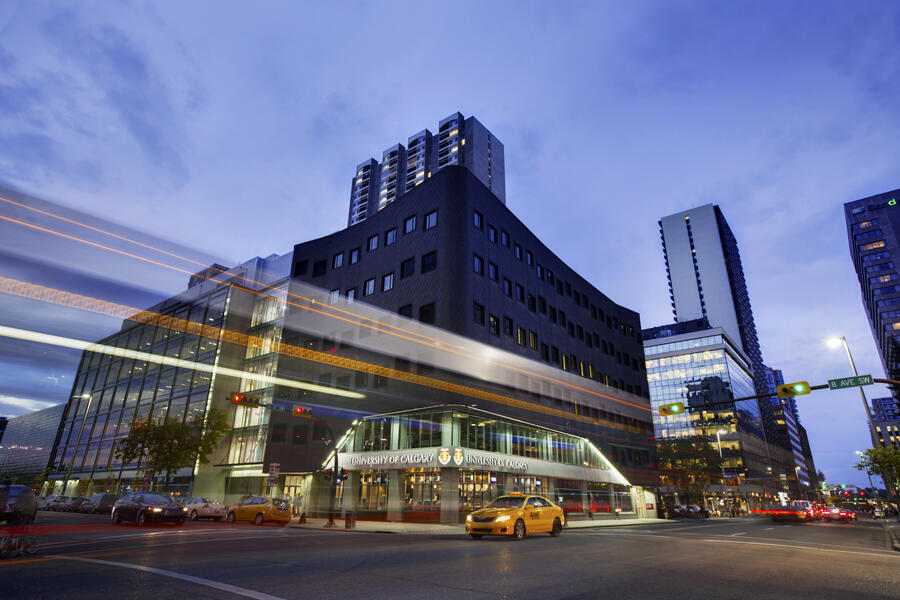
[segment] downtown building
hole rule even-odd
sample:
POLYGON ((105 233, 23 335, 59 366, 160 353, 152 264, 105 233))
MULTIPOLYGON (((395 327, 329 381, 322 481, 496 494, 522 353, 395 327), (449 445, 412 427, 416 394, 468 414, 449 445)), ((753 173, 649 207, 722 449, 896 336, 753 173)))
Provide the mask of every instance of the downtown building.
POLYGON ((891 447, 900 448, 900 404, 895 397, 885 397, 883 398, 873 398, 871 402, 873 411, 873 419, 875 440, 883 447, 891 447))
POLYGON ((657 383, 648 357, 648 377, 654 409, 663 404, 682 401, 691 412, 673 416, 654 415, 657 436, 663 439, 682 436, 700 436, 719 444, 724 458, 726 445, 731 449, 725 461, 727 480, 740 480, 740 486, 733 490, 749 507, 779 491, 790 492, 788 482, 801 476, 800 485, 810 489, 809 467, 796 426, 796 412, 790 409, 786 417, 783 404, 766 399, 742 401, 733 406, 724 405, 703 409, 704 404, 741 397, 773 393, 773 374, 763 361, 736 239, 718 206, 709 204, 661 218, 659 225, 675 324, 646 330, 643 336, 646 356, 652 346, 656 355, 666 348, 654 369, 661 369, 657 383), (715 340, 714 357, 694 350, 710 341, 715 340))
MULTIPOLYGON (((844 211, 851 257, 860 286, 861 298, 878 351, 886 377, 890 379, 900 379, 900 277, 895 262, 900 256, 900 189, 849 202, 844 204, 844 211)), ((874 414, 875 399, 871 408, 867 406, 870 432, 873 445, 889 446, 896 443, 898 432, 896 414, 890 407, 896 406, 896 399, 893 403, 888 399, 878 399, 880 413, 874 414)))
POLYGON ((424 132, 423 164, 433 166, 420 178, 409 156, 413 143, 377 167, 368 183, 391 200, 379 204, 366 197, 364 219, 356 178, 351 196, 351 226, 330 236, 297 245, 292 253, 254 260, 228 270, 218 264, 193 276, 185 292, 126 318, 120 331, 99 342, 97 351, 85 352, 60 431, 51 477, 55 494, 87 482, 96 489, 124 490, 145 485, 156 476, 140 464, 123 465, 115 458, 114 447, 137 420, 171 418, 188 421, 203 419, 210 409, 224 409, 233 426, 208 463, 181 470, 168 485, 175 493, 219 497, 230 503, 249 493, 290 497, 307 514, 325 514, 334 484, 339 507, 375 519, 460 521, 465 512, 509 491, 541 492, 564 504, 576 516, 654 516, 655 454, 638 314, 611 301, 551 253, 504 205, 501 143, 473 119, 456 115, 441 122, 437 136, 424 132), (330 479, 336 448, 344 478, 336 484, 330 479), (259 406, 229 402, 235 393, 259 399, 259 406), (125 356, 117 348, 146 353, 125 356))

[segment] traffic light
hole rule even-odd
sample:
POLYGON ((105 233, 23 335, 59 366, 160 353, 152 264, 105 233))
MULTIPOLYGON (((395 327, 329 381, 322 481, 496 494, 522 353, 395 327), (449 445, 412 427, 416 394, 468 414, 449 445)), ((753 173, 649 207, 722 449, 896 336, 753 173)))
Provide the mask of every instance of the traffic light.
POLYGON ((251 396, 243 394, 237 393, 231 393, 230 400, 232 403, 247 406, 260 406, 260 398, 256 396, 251 396))
POLYGON ((344 481, 342 480, 346 480, 349 476, 349 471, 346 469, 340 469, 339 474, 339 480, 344 481))
POLYGON ((781 398, 788 398, 800 395, 810 394, 811 390, 809 383, 805 381, 797 382, 787 384, 779 385, 776 389, 777 396, 781 398))
POLYGON ((671 416, 680 414, 684 413, 685 409, 684 403, 680 402, 675 403, 667 404, 659 406, 659 414, 662 416, 671 416))
POLYGON ((292 410, 292 414, 297 417, 310 418, 311 416, 309 409, 305 407, 301 406, 295 405, 292 410))

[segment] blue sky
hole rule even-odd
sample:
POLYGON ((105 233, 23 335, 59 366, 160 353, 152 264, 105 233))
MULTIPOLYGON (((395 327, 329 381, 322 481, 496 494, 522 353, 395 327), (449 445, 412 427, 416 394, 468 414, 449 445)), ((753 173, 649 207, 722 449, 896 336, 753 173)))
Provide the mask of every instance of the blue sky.
MULTIPOLYGON (((297 242, 329 233, 345 226, 352 170, 360 162, 457 110, 476 116, 506 145, 507 204, 551 249, 617 302, 641 312, 644 327, 672 321, 656 220, 667 214, 709 202, 719 204, 738 238, 765 361, 784 370, 786 379, 818 382, 848 373, 845 357, 821 343, 828 334, 847 335, 861 371, 882 374, 849 259, 841 203, 899 187, 900 6, 892 2, 490 2, 421 3, 177 2, 6 2, 0 4, 0 183, 192 247, 228 263, 290 249, 297 242)), ((830 480, 864 482, 851 467, 853 450, 867 446, 867 434, 856 391, 816 393, 800 400, 801 419, 809 430, 816 462, 830 480)), ((12 415, 24 406, 0 403, 12 415)))

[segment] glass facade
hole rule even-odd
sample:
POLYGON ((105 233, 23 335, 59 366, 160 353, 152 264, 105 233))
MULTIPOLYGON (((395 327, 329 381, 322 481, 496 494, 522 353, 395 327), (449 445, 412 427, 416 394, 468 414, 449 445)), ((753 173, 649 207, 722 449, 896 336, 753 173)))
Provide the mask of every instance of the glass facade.
MULTIPOLYGON (((97 352, 85 352, 73 388, 51 472, 51 479, 70 481, 74 479, 100 481, 105 489, 110 489, 121 480, 124 486, 139 475, 140 463, 123 464, 115 455, 116 443, 127 435, 135 422, 167 419, 188 422, 204 419, 212 378, 211 373, 162 365, 154 362, 130 359, 97 352)), ((221 289, 195 299, 181 302, 168 301, 157 313, 156 317, 126 321, 121 331, 98 342, 100 344, 212 365, 216 363, 220 340, 189 332, 203 329, 182 326, 188 323, 214 328, 222 327, 229 300, 229 289, 221 289), (179 321, 167 321, 166 317, 172 317, 179 321)))
POLYGON ((63 404, 9 419, 0 447, 0 478, 7 478, 29 485, 35 477, 42 476, 50 461, 53 447, 66 406, 63 404))

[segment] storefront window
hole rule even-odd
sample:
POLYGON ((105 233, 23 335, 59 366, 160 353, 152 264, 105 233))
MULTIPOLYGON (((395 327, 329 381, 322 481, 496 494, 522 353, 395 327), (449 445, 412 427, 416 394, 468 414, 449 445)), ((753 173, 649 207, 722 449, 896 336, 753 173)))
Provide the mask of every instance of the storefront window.
POLYGON ((404 492, 403 507, 404 519, 420 521, 440 521, 441 469, 433 468, 406 469, 404 480, 404 492))
POLYGON ((385 512, 387 509, 389 480, 388 477, 388 471, 381 470, 377 471, 361 471, 360 478, 359 497, 357 505, 359 511, 364 512, 385 512))
POLYGON ((500 495, 498 483, 498 475, 487 471, 459 470, 459 505, 461 513, 467 513, 484 507, 500 495))

